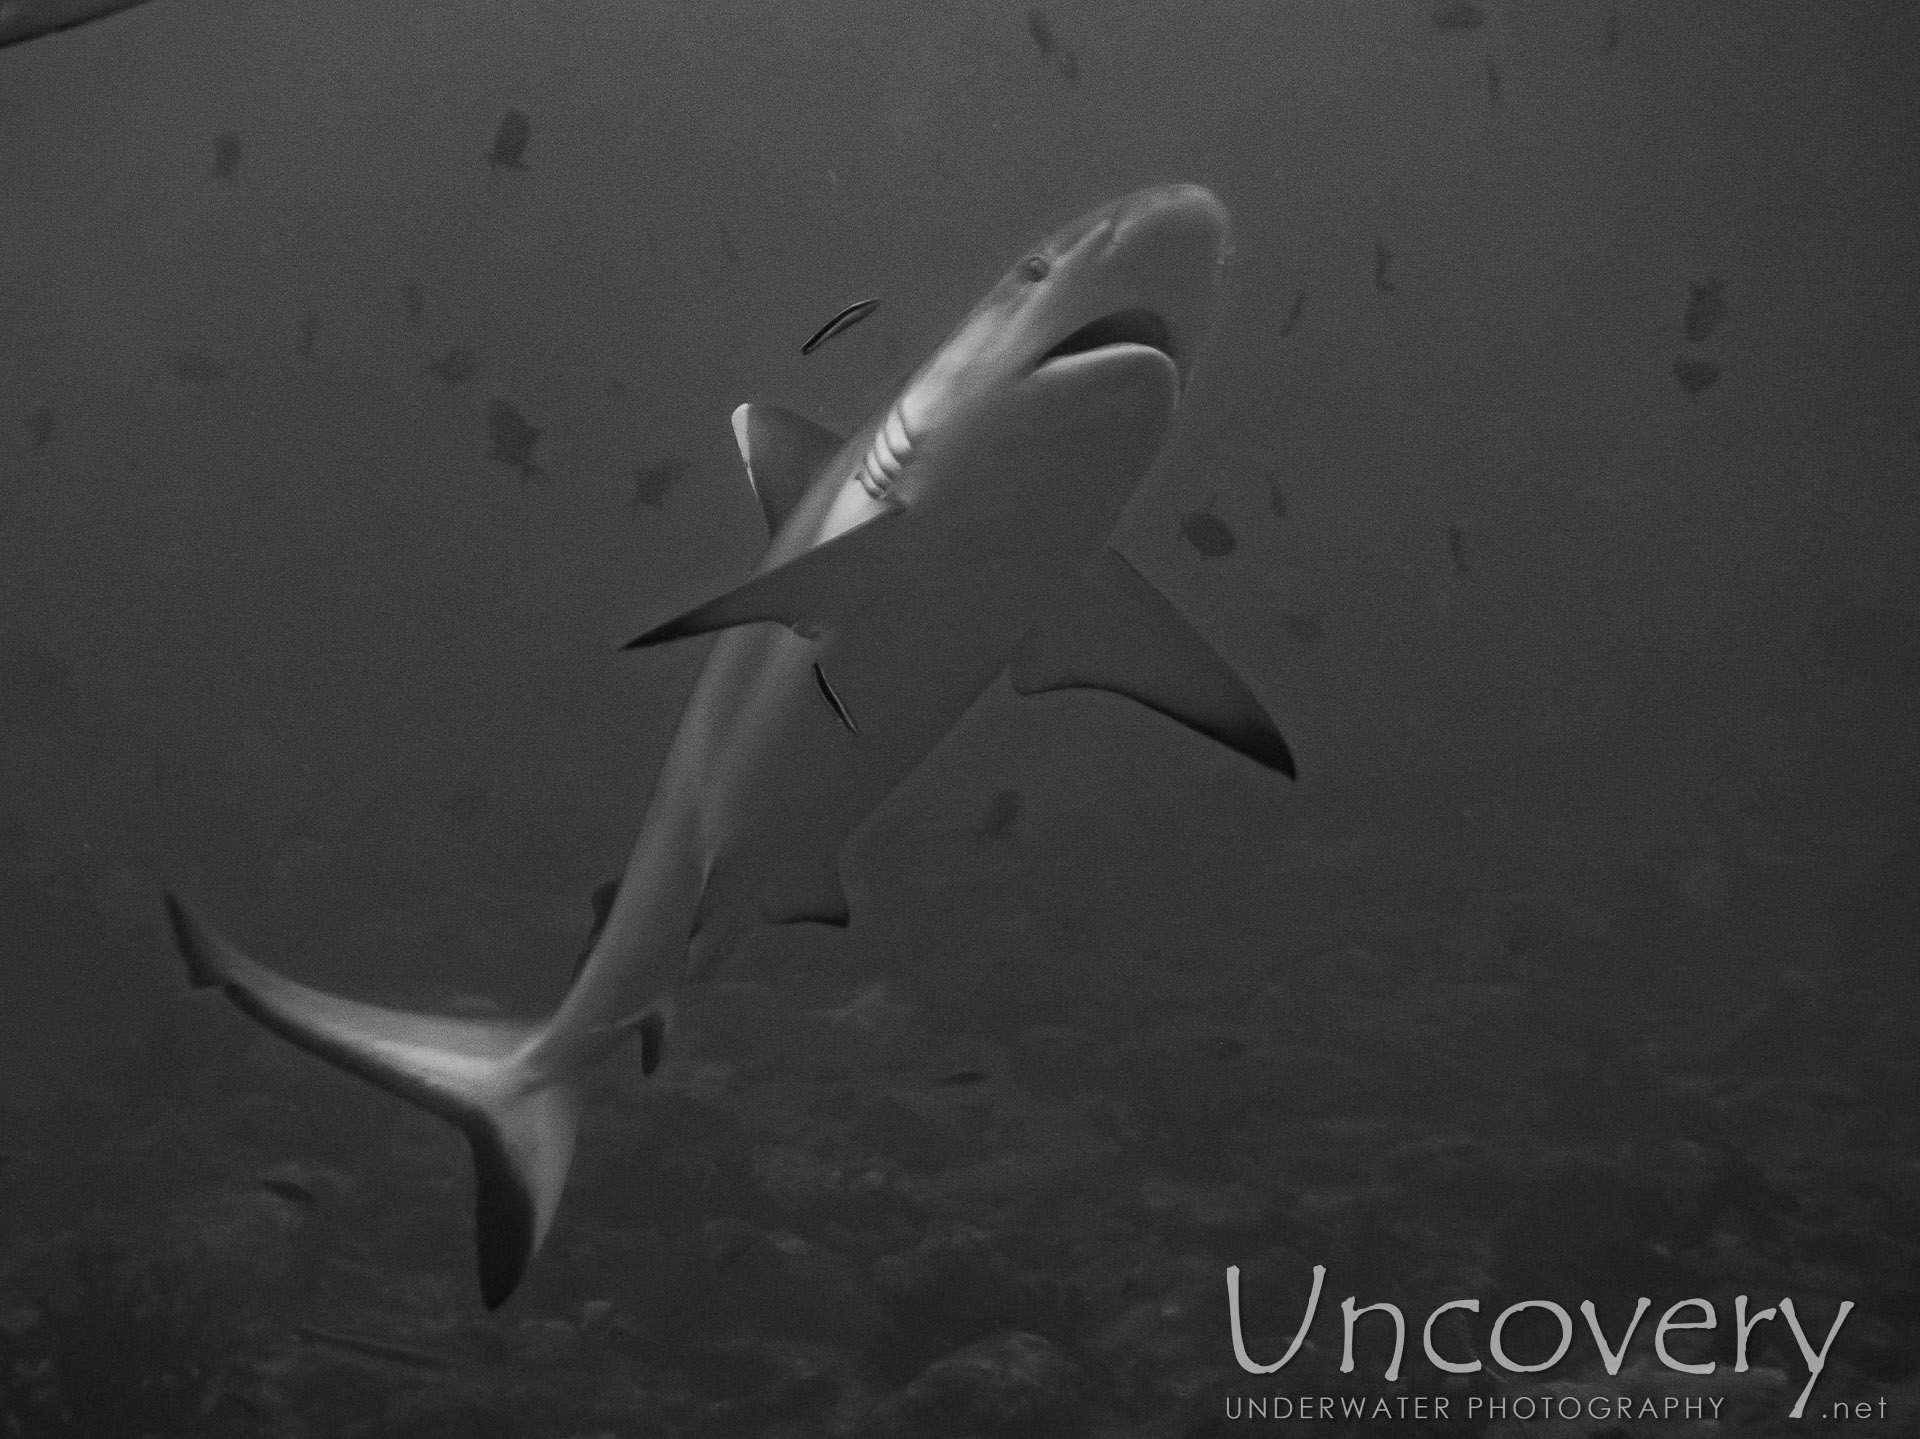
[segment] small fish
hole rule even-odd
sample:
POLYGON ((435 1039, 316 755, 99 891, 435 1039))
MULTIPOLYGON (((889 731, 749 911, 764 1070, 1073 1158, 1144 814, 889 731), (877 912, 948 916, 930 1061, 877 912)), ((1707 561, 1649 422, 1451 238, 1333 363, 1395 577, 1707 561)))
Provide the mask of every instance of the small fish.
POLYGON ((1211 1037, 1206 1043, 1206 1049, 1213 1057, 1223 1060, 1232 1060, 1240 1058, 1246 1051, 1245 1043, 1229 1035, 1222 1034, 1211 1037))
POLYGON ((1688 342, 1696 344, 1703 342, 1712 335, 1725 316, 1724 289, 1723 282, 1716 278, 1710 278, 1702 283, 1690 287, 1690 298, 1684 321, 1684 332, 1688 342))
POLYGON ((809 355, 823 344, 870 316, 881 304, 880 298, 874 297, 851 304, 836 314, 809 337, 801 347, 802 356, 809 355))
POLYGON ((737 266, 742 264, 742 259, 725 224, 721 221, 717 223, 718 240, 723 255, 729 263, 737 266))
POLYGON ((1022 797, 1017 789, 1009 787, 1001 790, 995 794, 974 830, 975 836, 982 841, 1007 839, 1013 832, 1022 811, 1022 797))
POLYGON ((531 124, 527 115, 518 109, 509 108, 500 120, 490 148, 484 157, 489 165, 489 182, 498 170, 504 169, 526 171, 525 155, 531 136, 531 124))
POLYGON ((1430 21, 1435 28, 1444 31, 1464 31, 1478 28, 1485 23, 1485 10, 1474 0, 1443 0, 1430 13, 1430 21))
POLYGON ((302 316, 299 341, 294 350, 296 357, 303 359, 311 358, 316 344, 321 322, 321 314, 316 310, 309 310, 302 316))
POLYGON ((1051 62, 1058 52, 1059 46, 1047 17, 1042 9, 1036 7, 1029 10, 1027 18, 1028 33, 1037 47, 1041 61, 1051 62))
POLYGON ((486 420, 490 445, 487 459, 517 467, 523 482, 542 471, 533 461, 532 450, 544 432, 542 428, 531 425, 512 403, 497 397, 488 404, 486 420))
POLYGON ((1288 612, 1280 615, 1279 620, 1283 632, 1291 639, 1307 647, 1313 647, 1321 638, 1324 630, 1325 616, 1320 612, 1288 612))
POLYGON ((944 1076, 938 1081, 942 1086, 961 1087, 976 1085, 984 1082, 988 1076, 982 1071, 975 1069, 963 1069, 944 1076))
POLYGON ((1286 317, 1277 331, 1279 337, 1289 336, 1295 331, 1303 315, 1307 292, 1303 289, 1296 292, 1286 317))
POLYGON ((453 345, 437 358, 430 360, 421 372, 439 377, 448 388, 453 388, 475 375, 478 369, 477 360, 472 350, 463 346, 453 345))
POLYGON ((208 175, 225 183, 235 183, 243 151, 242 138, 236 131, 229 129, 218 133, 213 140, 213 161, 208 175))
POLYGON ((1503 105, 1501 73, 1490 57, 1486 63, 1487 84, 1490 108, 1499 110, 1503 105))
POLYGON ((1266 475, 1269 505, 1276 518, 1285 519, 1288 514, 1288 501, 1279 484, 1277 472, 1273 468, 1269 468, 1266 475))
POLYGON ((1455 572, 1463 576, 1471 574, 1472 570, 1465 557, 1464 550, 1465 539, 1463 530, 1457 524, 1448 528, 1448 544, 1455 572))
POLYGON ((285 1176, 269 1176, 259 1181, 259 1188, 280 1198, 304 1208, 311 1209, 317 1207, 317 1199, 312 1189, 298 1180, 285 1176))
POLYGON ((176 356, 173 366, 174 375, 183 383, 195 385, 213 384, 224 378, 226 371, 224 366, 206 355, 194 352, 186 352, 176 356))
POLYGON ((1388 270, 1394 259, 1394 254, 1384 242, 1376 242, 1374 259, 1374 283, 1377 291, 1384 293, 1394 293, 1397 289, 1396 283, 1388 278, 1388 270))
POLYGON ((1620 40, 1620 19, 1617 11, 1610 11, 1606 18, 1603 35, 1603 45, 1604 53, 1611 55, 1617 51, 1620 40))
POLYGON ((820 663, 817 659, 812 666, 813 673, 818 691, 847 731, 856 736, 859 732, 858 725, 828 679, 820 663))
POLYGON ((636 510, 643 505, 658 510, 663 509, 666 495, 683 477, 686 467, 683 461, 676 458, 664 458, 636 468, 633 477, 633 491, 628 508, 636 510))
POLYGON ((1197 552, 1209 558, 1221 558, 1232 553, 1237 546, 1236 537, 1228 525, 1209 509, 1190 511, 1182 518, 1180 526, 1181 533, 1197 552))
POLYGON ((1052 65, 1070 87, 1078 84, 1079 64, 1076 53, 1060 44, 1044 11, 1036 7, 1029 11, 1027 19, 1028 32, 1036 46, 1040 62, 1052 65))
POLYGON ((26 417, 25 424, 32 441, 31 448, 40 449, 47 443, 51 436, 54 426, 54 411, 50 405, 41 405, 30 412, 26 417))
POLYGON ((422 285, 417 281, 407 281, 401 287, 401 293, 409 324, 416 325, 421 321, 424 305, 424 294, 422 285))
POLYGON ((1721 376, 1721 367, 1712 361, 1688 359, 1682 355, 1675 359, 1673 370, 1674 378, 1682 390, 1689 395, 1696 395, 1713 385, 1721 376))
POLYGON ((300 1324, 293 1332, 303 1341, 357 1357, 374 1359, 414 1368, 449 1372, 462 1367, 460 1361, 450 1356, 426 1350, 347 1332, 300 1324))

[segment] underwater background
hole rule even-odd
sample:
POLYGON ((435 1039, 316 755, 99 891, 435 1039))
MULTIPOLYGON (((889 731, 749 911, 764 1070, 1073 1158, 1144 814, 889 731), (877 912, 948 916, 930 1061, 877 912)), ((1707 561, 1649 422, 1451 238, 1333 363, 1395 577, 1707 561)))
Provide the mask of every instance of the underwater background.
MULTIPOLYGON (((1695 1435, 1707 1424, 1466 1419, 1464 1398, 1508 1391, 1724 1395, 1719 1433, 1828 1433, 1832 1401, 1885 1402, 1875 1433, 1920 1427, 1920 1087, 1914 962, 1920 905, 1920 15, 1903 0, 1511 0, 1010 4, 163 0, 0 53, 0 1417, 10 1434, 73 1436, 1215 1435, 1246 1394, 1454 1395, 1451 1422, 1318 1422, 1316 1433, 1695 1435), (185 892, 263 960, 331 990, 450 1013, 546 1013, 564 990, 600 883, 619 870, 705 643, 618 655, 628 636, 749 571, 765 538, 726 420, 748 398, 851 426, 880 404, 1023 248, 1086 207, 1166 179, 1208 184, 1235 217, 1229 288, 1178 437, 1115 538, 1268 703, 1300 762, 1295 785, 1110 696, 1017 697, 999 684, 847 848, 850 929, 761 931, 732 970, 684 997, 677 1046, 650 1079, 628 1055, 602 1071, 561 1215, 521 1294, 493 1315, 476 1298, 466 1146, 450 1128, 310 1059, 185 983, 158 891, 185 892), (1649 1319, 1613 1378, 1584 1334, 1551 1375, 1448 1378, 1419 1356, 1385 1384, 1390 1329, 1370 1319, 1343 1375, 1338 1299, 1405 1308, 1479 1296, 1479 1326, 1518 1299, 1592 1300, 1615 1335, 1641 1295, 1717 1305, 1706 1381, 1654 1362, 1649 1319), (1814 1339, 1854 1300, 1802 1421, 1786 1418, 1807 1367, 1782 1324, 1756 1329, 1749 1372, 1732 1374, 1732 1296, 1794 1297, 1814 1339), (1223 1271, 1240 1265, 1248 1350, 1268 1363, 1292 1340, 1313 1264, 1329 1269, 1317 1324, 1285 1371, 1256 1380, 1234 1362, 1223 1271), (844 304, 874 294, 882 307, 809 357, 799 345, 844 304)), ((1550 1350, 1554 1329, 1513 1324, 1512 1350, 1550 1350)))

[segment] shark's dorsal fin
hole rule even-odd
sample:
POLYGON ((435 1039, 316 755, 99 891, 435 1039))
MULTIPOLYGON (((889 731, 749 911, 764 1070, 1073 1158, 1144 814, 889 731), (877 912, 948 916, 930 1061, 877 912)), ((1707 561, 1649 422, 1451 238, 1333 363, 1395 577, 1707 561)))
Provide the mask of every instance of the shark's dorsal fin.
POLYGON ((899 572, 896 555, 904 539, 898 518, 905 513, 903 506, 891 503, 870 519, 782 564, 757 574, 735 588, 640 635, 623 648, 633 649, 758 621, 780 622, 805 638, 816 638, 879 597, 882 585, 899 572))
POLYGON ((1023 695, 1079 687, 1107 690, 1135 700, 1291 778, 1296 770, 1288 745, 1254 695, 1160 592, 1112 548, 1107 546, 1089 568, 1067 602, 1041 620, 1020 643, 1008 667, 1012 686, 1023 695))
POLYGON ((802 416, 776 405, 747 403, 737 407, 732 415, 732 426, 741 457, 764 514, 770 536, 776 533, 822 467, 846 444, 844 438, 802 416))
POLYGON ((762 919, 774 924, 809 922, 845 928, 850 922, 850 908, 835 855, 825 850, 807 851, 799 851, 811 857, 803 861, 797 855, 792 863, 769 875, 760 892, 759 906, 762 919))

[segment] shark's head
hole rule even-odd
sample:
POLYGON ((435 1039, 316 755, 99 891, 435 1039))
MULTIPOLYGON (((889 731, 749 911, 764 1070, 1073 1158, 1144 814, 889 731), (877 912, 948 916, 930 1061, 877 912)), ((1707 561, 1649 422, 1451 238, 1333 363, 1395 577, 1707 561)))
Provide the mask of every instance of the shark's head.
POLYGON ((1043 366, 1119 345, 1143 345, 1169 356, 1183 388, 1209 332, 1220 278, 1229 248, 1228 212, 1210 191, 1194 184, 1175 184, 1144 189, 1107 204, 1062 227, 1007 272, 948 345, 942 358, 970 366, 980 381, 1014 381, 1043 366))
POLYGON ((1211 192, 1196 184, 1173 184, 1144 189, 1099 207, 1064 226, 1013 265, 935 355, 914 375, 877 426, 855 478, 871 501, 896 491, 910 502, 915 488, 914 459, 978 418, 1061 387, 1096 389, 1117 370, 1159 372, 1176 403, 1208 336, 1229 244, 1228 212, 1211 192))

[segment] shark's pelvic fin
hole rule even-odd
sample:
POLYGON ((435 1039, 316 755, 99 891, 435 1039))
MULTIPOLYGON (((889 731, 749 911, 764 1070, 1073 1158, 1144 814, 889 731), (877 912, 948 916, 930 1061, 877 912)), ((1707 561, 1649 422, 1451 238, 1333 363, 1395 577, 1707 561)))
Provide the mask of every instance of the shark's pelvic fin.
POLYGON ((900 519, 905 507, 892 503, 861 524, 773 569, 762 571, 735 588, 640 635, 622 648, 635 649, 758 621, 778 621, 805 638, 816 638, 871 603, 901 572, 900 547, 904 541, 900 519))
POLYGON ((595 888, 591 897, 593 920, 589 934, 575 961, 571 979, 577 980, 608 920, 620 886, 620 878, 616 877, 604 882, 595 888))
POLYGON ((1013 689, 1024 695, 1077 687, 1102 689, 1131 698, 1291 778, 1295 776, 1294 760, 1286 742, 1255 696, 1161 593, 1118 552, 1107 546, 1089 567, 1078 588, 1058 610, 1045 616, 1023 639, 1008 666, 1013 689))
POLYGON ((552 1222, 572 1157, 581 1113, 581 1089, 573 1078, 531 1073, 519 1060, 537 1026, 522 1023, 459 1019, 393 1010, 335 997, 281 976, 253 961, 169 894, 165 898, 173 934, 196 987, 219 987, 238 1008, 301 1047, 448 1120, 465 1134, 473 1152, 476 1182, 477 1246, 483 1299, 495 1308, 512 1293, 552 1222))
POLYGON ((641 1041, 641 1067, 643 1075, 651 1076, 663 1058, 668 1022, 666 1014, 658 1009, 644 1016, 635 1027, 641 1041))
POLYGON ((770 536, 777 533, 818 472, 845 444, 844 438, 798 414, 776 405, 747 403, 737 407, 732 415, 732 426, 741 457, 764 514, 770 536))

